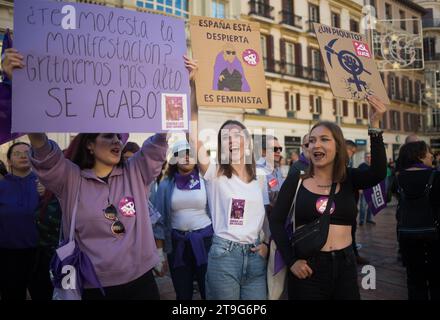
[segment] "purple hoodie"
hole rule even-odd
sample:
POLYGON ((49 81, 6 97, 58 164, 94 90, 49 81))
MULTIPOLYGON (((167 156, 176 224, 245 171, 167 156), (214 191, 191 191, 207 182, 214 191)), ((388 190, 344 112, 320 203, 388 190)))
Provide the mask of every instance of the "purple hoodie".
POLYGON ((98 277, 103 287, 125 284, 138 278, 151 269, 159 262, 145 195, 149 193, 149 185, 159 174, 166 156, 167 144, 165 135, 157 134, 144 142, 142 149, 138 152, 125 164, 123 168, 115 167, 110 175, 107 184, 98 178, 91 169, 80 170, 78 166, 65 158, 57 144, 49 140, 42 148, 32 149, 31 161, 35 171, 43 185, 54 193, 59 199, 63 214, 62 220, 64 234, 68 236, 73 205, 80 183, 79 200, 75 233, 75 238, 78 245, 88 256, 94 265, 98 277), (125 225, 125 234, 121 236, 114 235, 111 231, 112 221, 105 218, 103 210, 108 206, 108 199, 118 210, 118 219, 125 225), (135 215, 127 204, 127 198, 129 203, 134 202, 135 215))

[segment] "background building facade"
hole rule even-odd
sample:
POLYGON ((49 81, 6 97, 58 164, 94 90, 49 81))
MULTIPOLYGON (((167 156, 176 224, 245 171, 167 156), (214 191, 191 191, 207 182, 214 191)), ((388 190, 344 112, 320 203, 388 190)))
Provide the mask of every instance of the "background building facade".
MULTIPOLYGON (((328 120, 337 122, 342 128, 346 138, 354 140, 359 144, 361 151, 368 148, 367 128, 368 124, 368 105, 365 103, 334 98, 331 92, 316 38, 311 28, 313 21, 361 33, 362 10, 365 3, 361 0, 239 0, 104 0, 98 1, 84 0, 82 1, 69 1, 104 5, 140 11, 155 11, 180 17, 187 20, 190 15, 201 15, 220 18, 255 21, 260 23, 262 52, 266 74, 266 88, 270 104, 268 110, 220 109, 200 106, 200 128, 217 131, 223 122, 229 119, 241 120, 251 130, 259 130, 272 129, 284 147, 284 156, 288 157, 292 151, 299 151, 301 139, 317 120, 328 120)), ((431 112, 430 117, 426 117, 428 110, 423 104, 424 85, 425 81, 423 71, 397 71, 383 72, 383 79, 392 103, 381 125, 385 131, 388 158, 393 158, 408 133, 417 133, 421 135, 438 122, 431 112)), ((410 1, 376 0, 371 2, 367 0, 367 4, 371 3, 376 9, 378 19, 392 18, 399 19, 403 17, 420 19, 425 12, 423 8, 410 1)), ((13 26, 13 1, 0 1, 0 33, 13 26)), ((73 134, 50 134, 62 147, 66 147, 73 134)), ((144 134, 132 134, 130 140, 140 142, 148 135, 144 134)), ((436 41, 433 51, 433 59, 440 54, 440 41, 436 41)), ((208 143, 208 149, 216 149, 216 141, 211 139, 208 143)), ((397 23, 398 28, 414 28, 414 25, 397 23)), ((7 145, 2 145, 0 149, 0 157, 4 157, 7 145)), ((363 153, 359 152, 354 163, 362 162, 363 153)), ((440 20, 440 13, 436 9, 433 18, 440 20)), ((432 61, 425 59, 426 66, 432 61)), ((437 64, 434 68, 439 69, 437 64)))

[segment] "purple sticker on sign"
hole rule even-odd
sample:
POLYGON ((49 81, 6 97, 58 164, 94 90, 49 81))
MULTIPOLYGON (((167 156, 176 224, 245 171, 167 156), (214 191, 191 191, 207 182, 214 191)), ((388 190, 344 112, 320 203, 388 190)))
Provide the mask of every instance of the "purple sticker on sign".
POLYGON ((243 52, 242 56, 243 60, 249 65, 252 66, 257 66, 260 60, 259 57, 258 53, 253 49, 247 49, 243 52))
POLYGON ((183 55, 187 52, 184 20, 161 15, 87 4, 21 0, 14 3, 14 45, 24 57, 25 68, 14 72, 12 126, 13 132, 149 132, 184 131, 188 130, 189 86, 189 76, 183 62, 183 55), (164 98, 174 94, 181 97, 177 120, 166 114, 162 105, 164 98))

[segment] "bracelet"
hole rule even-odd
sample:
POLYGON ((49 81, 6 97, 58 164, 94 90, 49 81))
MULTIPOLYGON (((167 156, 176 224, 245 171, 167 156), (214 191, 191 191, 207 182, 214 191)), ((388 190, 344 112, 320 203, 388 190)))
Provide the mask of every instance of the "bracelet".
POLYGON ((369 128, 368 131, 368 135, 371 137, 378 137, 382 136, 383 132, 383 130, 378 128, 369 128))

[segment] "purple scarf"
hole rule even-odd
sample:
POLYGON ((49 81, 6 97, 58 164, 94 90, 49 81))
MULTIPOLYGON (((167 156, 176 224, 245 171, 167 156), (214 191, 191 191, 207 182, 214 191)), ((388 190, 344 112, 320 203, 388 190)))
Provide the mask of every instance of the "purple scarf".
POLYGON ((180 173, 176 172, 174 176, 175 178, 176 187, 180 190, 197 190, 201 188, 199 173, 197 169, 194 169, 190 174, 186 175, 181 175, 180 173))
POLYGON ((412 166, 414 168, 428 169, 432 170, 433 168, 434 167, 430 167, 422 163, 417 163, 412 166))

